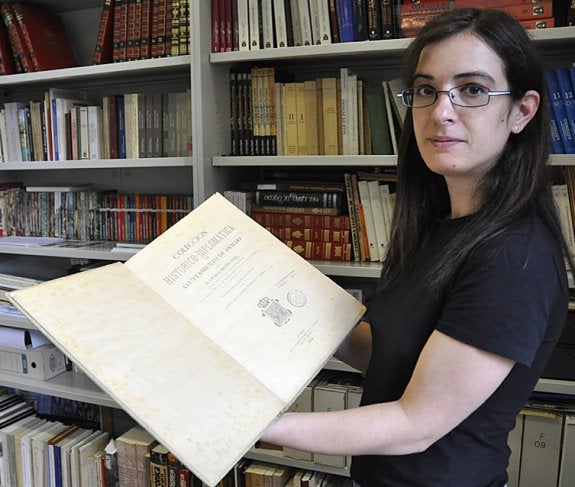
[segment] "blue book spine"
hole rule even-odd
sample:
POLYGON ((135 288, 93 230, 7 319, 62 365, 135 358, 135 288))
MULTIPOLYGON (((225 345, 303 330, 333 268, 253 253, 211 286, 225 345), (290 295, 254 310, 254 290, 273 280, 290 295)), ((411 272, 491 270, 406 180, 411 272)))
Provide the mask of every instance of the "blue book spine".
POLYGON ((565 149, 565 153, 570 154, 575 154, 575 144, 568 120, 563 97, 559 84, 556 70, 552 69, 547 69, 545 73, 549 98, 553 114, 557 124, 558 130, 562 140, 565 149))
POLYGON ((52 99, 52 128, 54 145, 53 149, 54 153, 54 160, 56 161, 60 160, 59 157, 58 136, 57 123, 57 104, 56 99, 52 99))
POLYGON ((117 99, 118 127, 118 158, 122 159, 126 159, 126 147, 125 124, 125 115, 124 96, 120 95, 117 99))
POLYGON ((355 24, 353 14, 353 0, 337 0, 337 16, 339 24, 340 36, 340 42, 351 42, 355 41, 355 24))
POLYGON ((569 68, 562 68, 556 70, 557 77, 559 86, 562 96, 568 123, 570 128, 572 137, 575 139, 575 93, 574 95, 575 88, 571 80, 569 68))

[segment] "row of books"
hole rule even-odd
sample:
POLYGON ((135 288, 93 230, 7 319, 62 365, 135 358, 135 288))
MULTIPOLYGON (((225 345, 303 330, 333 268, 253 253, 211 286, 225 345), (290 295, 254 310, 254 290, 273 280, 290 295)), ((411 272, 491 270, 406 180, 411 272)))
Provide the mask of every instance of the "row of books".
POLYGON ((15 235, 53 237, 58 237, 69 240, 92 241, 116 241, 149 242, 158 236, 192 210, 192 197, 187 195, 129 194, 118 194, 114 191, 78 190, 64 191, 42 190, 28 191, 24 189, 9 190, 0 192, 0 204, 3 220, 3 235, 8 236, 15 235))
POLYGON ((6 102, 0 110, 0 162, 54 161, 92 159, 111 159, 190 156, 191 152, 191 98, 189 90, 175 93, 154 94, 132 93, 105 96, 96 104, 90 104, 85 93, 61 89, 48 89, 43 100, 31 100, 27 102, 6 102))
POLYGON ((11 3, 5 2, 0 5, 0 15, 2 19, 0 23, 0 73, 5 75, 12 74, 72 67, 76 64, 72 50, 61 18, 46 8, 26 2, 19 2, 11 3))
POLYGON ((396 176, 393 171, 389 173, 358 171, 343 173, 340 181, 332 182, 291 181, 273 182, 246 182, 238 184, 241 189, 225 191, 223 195, 305 259, 353 261, 384 261, 389 243, 392 217, 395 203, 395 184, 396 176))
POLYGON ((94 485, 92 480, 101 477, 103 452, 109 440, 109 434, 103 431, 38 416, 32 405, 13 392, 3 388, 0 397, 0 438, 2 449, 0 479, 1 485, 26 485, 33 486, 56 485, 66 486, 79 485, 94 485))
POLYGON ((377 155, 397 153, 397 140, 406 110, 397 99, 396 91, 401 90, 402 84, 399 79, 369 84, 347 68, 340 68, 340 75, 295 82, 276 81, 275 69, 254 67, 248 70, 230 70, 230 105, 231 155, 285 155, 289 156, 312 155, 377 155))
MULTIPOLYGON (((430 18, 455 7, 500 8, 506 10, 520 20, 526 29, 547 28, 565 24, 563 20, 555 22, 552 0, 543 0, 535 2, 528 0, 483 1, 465 0, 390 1, 376 0, 328 0, 320 2, 311 0, 211 0, 212 37, 211 48, 213 52, 241 51, 294 46, 319 45, 346 42, 413 37, 430 18)), ((570 13, 572 23, 575 16, 574 7, 564 7, 570 9, 561 18, 570 13)))
POLYGON ((104 0, 93 59, 93 64, 100 64, 189 54, 190 35, 189 0, 104 0))
POLYGON ((547 69, 545 73, 546 77, 551 116, 552 151, 556 154, 575 154, 575 66, 566 68, 547 69))

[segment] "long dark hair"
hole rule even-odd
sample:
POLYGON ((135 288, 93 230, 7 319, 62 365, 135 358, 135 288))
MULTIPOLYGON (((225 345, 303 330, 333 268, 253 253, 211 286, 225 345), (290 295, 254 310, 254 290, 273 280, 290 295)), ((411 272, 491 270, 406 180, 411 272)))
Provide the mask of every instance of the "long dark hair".
MULTIPOLYGON (((484 203, 465 228, 438 259, 430 279, 438 289, 446 284, 476 245, 496 235, 511 225, 517 217, 532 209, 540 216, 560 243, 565 254, 569 256, 568 249, 562 234, 551 193, 546 166, 550 151, 550 127, 544 71, 535 47, 521 25, 511 16, 501 11, 484 9, 456 9, 431 20, 410 45, 406 53, 405 80, 411 86, 421 51, 425 47, 460 33, 472 33, 489 45, 501 58, 509 85, 515 100, 520 100, 526 91, 535 90, 541 95, 540 106, 534 117, 519 134, 511 134, 498 161, 480 183, 484 203)), ((397 198, 388 254, 383 266, 382 286, 386 287, 392 284, 410 262, 438 220, 450 214, 450 200, 444 178, 427 169, 414 138, 411 108, 406 117, 399 146, 397 198)))

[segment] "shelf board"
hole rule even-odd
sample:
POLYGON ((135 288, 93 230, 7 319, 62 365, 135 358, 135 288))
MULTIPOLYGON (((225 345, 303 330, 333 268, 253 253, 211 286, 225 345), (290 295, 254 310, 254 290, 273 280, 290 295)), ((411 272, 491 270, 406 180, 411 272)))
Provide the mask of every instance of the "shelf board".
POLYGON ((264 60, 272 60, 274 61, 283 60, 327 58, 332 58, 340 56, 362 56, 367 57, 376 54, 382 55, 401 54, 407 47, 411 43, 412 39, 390 39, 388 40, 368 41, 340 43, 326 45, 298 46, 279 48, 262 49, 253 51, 236 51, 220 53, 211 53, 210 58, 210 62, 214 64, 236 62, 252 62, 264 60))
POLYGON ((571 154, 551 154, 549 161, 549 165, 556 166, 562 166, 575 165, 575 155, 571 154))
POLYGON ((84 374, 69 371, 45 381, 31 379, 15 374, 0 373, 0 384, 6 387, 10 387, 23 390, 45 394, 103 406, 118 408, 118 404, 107 395, 84 374))
POLYGON ((538 392, 543 392, 556 394, 575 395, 575 381, 559 380, 556 379, 540 378, 535 387, 534 390, 538 392))
POLYGON ((351 476, 349 468, 343 468, 333 467, 303 460, 294 459, 283 456, 281 451, 253 448, 244 456, 248 459, 271 463, 278 464, 294 468, 310 470, 347 477, 351 476))
MULTIPOLYGON (((261 166, 286 167, 303 166, 301 167, 322 166, 343 166, 353 168, 354 166, 377 167, 382 167, 387 166, 392 167, 397 165, 397 155, 332 155, 328 156, 323 155, 319 156, 212 156, 212 167, 256 167, 261 166)), ((575 165, 575 155, 571 154, 551 154, 548 165, 557 166, 575 165)))
POLYGON ((102 242, 98 241, 90 242, 66 241, 61 244, 46 246, 29 247, 14 245, 0 245, 0 254, 11 254, 50 257, 87 259, 115 261, 126 261, 135 253, 130 251, 114 250, 115 242, 102 242))
POLYGON ((162 167, 188 167, 193 165, 192 157, 163 157, 161 158, 116 159, 78 160, 54 161, 42 161, 12 162, 0 163, 0 171, 29 170, 57 170, 62 169, 66 170, 75 169, 120 169, 139 168, 162 167))
POLYGON ((319 270, 323 273, 330 276, 370 278, 379 279, 381 274, 382 268, 381 262, 361 262, 347 261, 343 262, 337 261, 332 261, 310 260, 309 262, 311 263, 319 270))
POLYGON ((360 156, 344 155, 322 155, 318 156, 216 156, 212 157, 212 166, 217 167, 236 167, 259 166, 276 166, 280 167, 291 166, 347 166, 351 167, 356 166, 395 166, 397 163, 397 156, 393 155, 364 155, 360 156))
MULTIPOLYGON (((413 40, 412 38, 406 39, 395 39, 338 43, 326 45, 298 46, 263 49, 252 51, 236 51, 210 54, 210 63, 219 64, 245 62, 254 62, 268 60, 275 61, 288 60, 328 58, 330 59, 348 56, 372 58, 376 56, 389 56, 402 54, 413 40)), ((528 30, 528 34, 537 44, 543 47, 550 45, 560 45, 567 41, 575 42, 575 27, 560 27, 556 28, 528 30)))
POLYGON ((115 78, 121 76, 131 76, 144 75, 148 77, 152 74, 158 74, 168 72, 182 72, 190 69, 191 59, 190 55, 130 61, 126 62, 74 67, 70 68, 0 76, 0 86, 27 85, 40 84, 49 85, 67 81, 80 82, 87 79, 91 80, 107 78, 115 78))

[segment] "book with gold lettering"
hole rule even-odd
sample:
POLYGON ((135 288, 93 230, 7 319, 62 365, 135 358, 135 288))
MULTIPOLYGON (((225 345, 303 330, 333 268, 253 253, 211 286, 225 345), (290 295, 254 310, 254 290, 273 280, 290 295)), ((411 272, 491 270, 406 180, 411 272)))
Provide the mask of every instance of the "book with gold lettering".
POLYGON ((363 305, 218 193, 214 195, 128 260, 9 293, 9 298, 40 330, 140 424, 205 483, 213 487, 256 442, 266 427, 284 412, 322 368, 363 315, 363 305))

